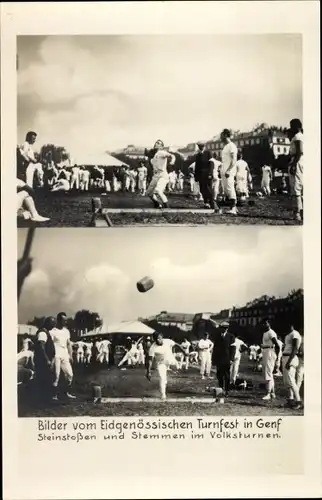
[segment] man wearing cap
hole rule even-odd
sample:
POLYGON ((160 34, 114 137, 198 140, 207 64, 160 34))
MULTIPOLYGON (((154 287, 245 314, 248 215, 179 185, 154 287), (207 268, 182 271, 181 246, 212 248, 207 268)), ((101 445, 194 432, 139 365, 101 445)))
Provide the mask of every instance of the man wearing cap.
POLYGON ((270 400, 275 398, 275 388, 274 375, 273 375, 280 349, 277 339, 276 333, 271 327, 270 323, 268 319, 264 319, 262 323, 264 332, 262 339, 262 344, 261 346, 263 355, 262 360, 263 373, 267 388, 267 394, 261 399, 266 400, 270 400))
POLYGON ((228 129, 224 129, 221 134, 221 140, 223 141, 224 145, 223 149, 221 154, 222 158, 221 177, 224 194, 228 201, 230 206, 228 213, 233 215, 237 215, 237 199, 235 187, 236 168, 237 156, 237 149, 236 145, 232 142, 231 137, 231 133, 228 129))
POLYGON ((165 190, 169 181, 169 176, 167 168, 168 162, 170 159, 170 165, 174 165, 176 159, 174 155, 165 150, 163 141, 159 140, 155 142, 154 149, 150 153, 151 158, 150 161, 153 168, 153 176, 146 192, 154 204, 156 208, 168 208, 168 200, 165 194, 165 190))
POLYGON ((213 188, 214 176, 214 164, 212 160, 212 155, 209 150, 205 149, 205 144, 199 140, 198 145, 198 150, 195 161, 195 181, 199 183, 201 195, 202 195, 206 208, 212 208, 218 213, 219 209, 215 200, 213 188))
POLYGON ((235 358, 236 350, 235 336, 229 332, 229 323, 224 321, 221 325, 221 331, 216 337, 214 341, 214 345, 213 356, 214 363, 217 369, 217 377, 220 389, 221 387, 227 396, 230 388, 230 374, 231 366, 235 358))

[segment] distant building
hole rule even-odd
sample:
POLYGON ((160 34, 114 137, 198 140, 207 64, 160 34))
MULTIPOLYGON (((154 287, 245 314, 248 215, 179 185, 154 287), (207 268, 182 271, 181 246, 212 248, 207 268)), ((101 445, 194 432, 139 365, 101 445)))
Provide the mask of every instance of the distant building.
POLYGON ((232 310, 231 321, 243 327, 250 326, 258 326, 264 318, 268 318, 272 323, 285 317, 289 320, 303 310, 303 291, 300 290, 283 298, 276 298, 266 297, 257 300, 243 307, 234 309, 232 310))
POLYGON ((177 327, 183 331, 188 332, 192 330, 194 314, 180 313, 172 313, 166 311, 162 311, 161 313, 147 319, 157 321, 160 325, 177 327))
MULTIPOLYGON (((275 159, 282 155, 287 155, 289 152, 290 142, 285 132, 282 131, 276 128, 271 128, 263 124, 263 126, 258 127, 249 132, 233 132, 232 137, 233 141, 239 149, 243 150, 252 146, 260 146, 269 148, 272 152, 275 159)), ((206 142, 206 148, 213 152, 219 153, 223 149, 224 145, 219 136, 206 142)))
POLYGON ((119 151, 114 152, 114 154, 124 154, 130 158, 135 159, 145 159, 145 148, 140 146, 130 145, 129 144, 126 148, 118 150, 119 151))

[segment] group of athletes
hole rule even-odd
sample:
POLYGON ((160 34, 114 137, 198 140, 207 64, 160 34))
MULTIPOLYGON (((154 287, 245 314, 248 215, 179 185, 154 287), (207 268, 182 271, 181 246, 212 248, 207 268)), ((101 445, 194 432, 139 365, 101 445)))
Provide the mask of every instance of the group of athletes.
MULTIPOLYGON (((101 189, 107 192, 113 191, 136 192, 143 196, 148 196, 156 208, 169 208, 167 194, 176 191, 183 191, 185 180, 188 180, 190 193, 216 214, 222 214, 222 210, 219 206, 219 200, 224 199, 229 208, 227 214, 238 215, 237 202, 248 198, 252 185, 252 177, 248 164, 243 158, 242 152, 238 150, 228 129, 224 129, 221 134, 221 139, 224 145, 219 158, 205 147, 204 143, 199 142, 195 160, 188 168, 188 178, 181 170, 176 168, 175 150, 168 151, 161 140, 156 141, 152 149, 146 151, 148 163, 141 162, 137 169, 125 166, 117 169, 94 166, 91 170, 84 166, 73 165, 63 162, 56 166, 53 161, 49 161, 43 167, 33 149, 37 134, 31 131, 27 133, 25 142, 17 151, 17 182, 18 204, 17 209, 25 217, 39 222, 49 220, 39 215, 35 206, 33 191, 35 180, 52 192, 68 192, 72 190, 88 191, 92 187, 101 189)), ((294 212, 296 220, 303 221, 303 129, 300 119, 291 119, 288 133, 290 144, 288 178, 283 174, 281 180, 281 192, 290 193, 294 201, 294 212)), ((270 195, 273 176, 271 165, 262 164, 261 191, 256 192, 257 196, 270 195)))
POLYGON ((198 369, 202 380, 212 380, 215 372, 218 382, 218 386, 227 397, 231 390, 252 385, 250 380, 239 378, 240 363, 242 355, 246 355, 253 364, 254 371, 262 371, 267 393, 262 398, 266 401, 275 399, 275 377, 281 376, 288 391, 287 405, 297 410, 303 407, 300 393, 304 375, 303 348, 303 338, 291 325, 283 341, 278 337, 267 319, 262 322, 262 337, 260 345, 248 345, 242 340, 231 333, 229 323, 223 322, 212 337, 206 331, 200 340, 190 341, 187 337, 181 342, 176 342, 156 332, 151 336, 142 337, 135 341, 129 336, 122 348, 121 356, 115 364, 115 347, 111 341, 102 337, 91 340, 82 338, 73 343, 67 325, 67 317, 65 313, 59 313, 56 318, 50 317, 46 318, 43 327, 38 330, 34 341, 25 336, 22 347, 18 353, 18 383, 28 382, 31 378, 36 380, 38 396, 42 401, 57 400, 59 385, 62 375, 67 386, 65 393, 68 399, 76 398, 71 390, 75 370, 77 366, 95 364, 108 366, 111 362, 121 370, 138 366, 144 367, 149 381, 154 373, 158 375, 161 400, 166 400, 168 372, 188 371, 190 366, 198 369))

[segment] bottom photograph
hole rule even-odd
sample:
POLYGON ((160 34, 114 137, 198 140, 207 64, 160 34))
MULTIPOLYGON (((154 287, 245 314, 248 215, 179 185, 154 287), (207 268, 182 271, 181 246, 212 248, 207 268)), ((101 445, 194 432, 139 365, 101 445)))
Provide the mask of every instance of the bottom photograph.
POLYGON ((302 230, 298 227, 219 227, 212 228, 40 229, 18 229, 18 292, 17 381, 18 413, 20 417, 125 416, 279 416, 304 414, 304 343, 302 245, 302 230))

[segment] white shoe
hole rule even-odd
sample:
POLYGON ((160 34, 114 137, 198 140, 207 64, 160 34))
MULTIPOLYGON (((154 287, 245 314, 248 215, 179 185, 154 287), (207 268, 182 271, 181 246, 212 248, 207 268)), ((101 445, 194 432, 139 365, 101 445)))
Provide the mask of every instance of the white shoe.
POLYGON ((53 396, 52 399, 54 401, 58 401, 58 396, 56 395, 57 396, 53 396))
POLYGON ((270 400, 271 398, 271 394, 268 394, 261 399, 263 400, 270 400))
POLYGON ((301 222, 302 221, 302 217, 301 217, 300 213, 296 213, 295 218, 297 221, 301 222))
POLYGON ((166 400, 166 395, 161 395, 161 400, 164 401, 166 400))
POLYGON ((208 377, 207 375, 207 378, 213 380, 215 378, 209 375, 208 377))
POLYGON ((66 395, 68 399, 76 399, 76 396, 73 395, 68 392, 67 393, 66 395))
POLYGON ((238 213, 237 208, 235 207, 233 208, 226 213, 228 214, 237 215, 238 213))
POLYGON ((205 380, 205 376, 201 376, 201 379, 204 380, 205 380))
POLYGON ((271 393, 271 399, 276 399, 276 397, 275 393, 271 393))
POLYGON ((31 217, 31 221, 36 222, 46 222, 50 220, 49 218, 45 217, 43 217, 38 214, 37 216, 33 217, 31 217))

